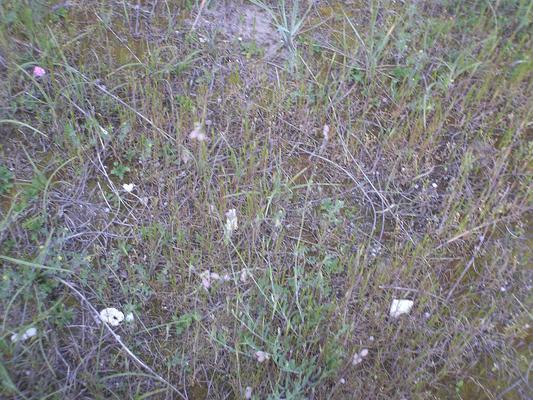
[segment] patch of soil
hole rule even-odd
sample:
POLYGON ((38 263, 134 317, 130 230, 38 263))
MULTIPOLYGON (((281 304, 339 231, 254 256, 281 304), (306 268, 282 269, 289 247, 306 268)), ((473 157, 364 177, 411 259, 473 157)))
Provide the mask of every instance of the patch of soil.
POLYGON ((221 1, 215 3, 213 6, 204 10, 197 26, 210 31, 214 31, 222 34, 229 42, 253 43, 258 48, 263 50, 265 58, 272 58, 280 53, 282 46, 281 36, 277 29, 271 16, 267 11, 253 4, 236 2, 221 1))

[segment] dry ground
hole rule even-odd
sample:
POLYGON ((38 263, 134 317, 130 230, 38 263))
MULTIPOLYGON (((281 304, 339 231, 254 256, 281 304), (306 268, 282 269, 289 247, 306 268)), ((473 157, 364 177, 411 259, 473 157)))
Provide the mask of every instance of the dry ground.
POLYGON ((533 33, 533 3, 526 0, 410 1, 72 0, 66 1, 0 0, 0 290, 0 397, 18 399, 524 399, 533 397, 531 382, 531 209, 533 33), (99 321, 98 311, 111 306, 134 318, 112 327, 99 321), (393 319, 388 312, 393 299, 410 299, 414 305, 409 313, 393 319), (28 328, 36 328, 36 336, 21 338, 28 328), (237 227, 226 214, 234 208, 237 227), (35 65, 44 69, 44 76, 34 75, 35 65))

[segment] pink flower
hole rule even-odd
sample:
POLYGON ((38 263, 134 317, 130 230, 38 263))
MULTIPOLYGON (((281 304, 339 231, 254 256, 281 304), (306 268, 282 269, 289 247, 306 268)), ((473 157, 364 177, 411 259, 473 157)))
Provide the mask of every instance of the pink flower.
POLYGON ((43 68, 39 66, 35 66, 33 70, 33 73, 34 77, 41 77, 45 75, 46 73, 46 72, 43 68))

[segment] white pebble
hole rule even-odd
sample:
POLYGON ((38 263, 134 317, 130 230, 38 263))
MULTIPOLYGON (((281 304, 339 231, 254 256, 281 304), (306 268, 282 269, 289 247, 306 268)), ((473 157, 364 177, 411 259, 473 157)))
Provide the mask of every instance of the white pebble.
POLYGON ((404 314, 408 314, 411 310, 413 306, 414 302, 412 300, 406 299, 393 299, 390 309, 389 314, 392 318, 397 318, 401 315, 404 314))
POLYGON ((252 388, 248 386, 247 388, 246 386, 245 393, 245 399, 248 400, 252 398, 252 388))

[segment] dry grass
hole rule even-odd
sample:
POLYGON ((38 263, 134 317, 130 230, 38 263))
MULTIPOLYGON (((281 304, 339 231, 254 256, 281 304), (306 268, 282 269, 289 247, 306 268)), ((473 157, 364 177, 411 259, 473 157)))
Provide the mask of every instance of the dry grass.
POLYGON ((0 257, 2 261, 0 355, 1 397, 29 399, 80 398, 240 399, 250 390, 255 399, 531 399, 531 225, 532 7, 528 1, 349 1, 103 1, 40 2, 16 0, 0 2, 0 257), (112 327, 100 323, 96 312, 108 306, 135 314, 134 322, 112 327), (396 319, 388 317, 391 300, 401 298, 414 300, 413 311, 396 319), (10 336, 37 327, 37 336, 13 343, 10 336), (235 209, 239 227, 233 231, 225 219, 229 209, 235 209), (35 64, 47 70, 43 78, 31 75, 35 64), (369 353, 355 366, 351 360, 365 348, 369 353))

